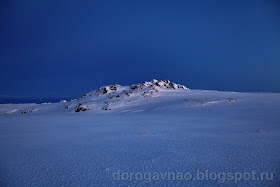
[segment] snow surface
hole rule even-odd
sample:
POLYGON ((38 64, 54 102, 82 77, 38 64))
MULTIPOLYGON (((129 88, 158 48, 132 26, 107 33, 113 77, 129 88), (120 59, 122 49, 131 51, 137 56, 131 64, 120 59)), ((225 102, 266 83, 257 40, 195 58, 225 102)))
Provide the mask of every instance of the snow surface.
POLYGON ((216 180, 189 181, 167 180, 153 181, 147 184, 144 180, 113 180, 112 176, 115 171, 128 172, 191 172, 195 175, 197 170, 203 171, 220 172, 275 172, 274 180, 255 181, 251 180, 231 181, 225 181, 224 186, 280 186, 280 94, 272 93, 244 93, 198 90, 190 90, 186 87, 165 81, 154 80, 130 86, 111 85, 98 88, 78 99, 69 101, 49 104, 0 104, 0 186, 150 186, 211 186, 222 185, 216 180))

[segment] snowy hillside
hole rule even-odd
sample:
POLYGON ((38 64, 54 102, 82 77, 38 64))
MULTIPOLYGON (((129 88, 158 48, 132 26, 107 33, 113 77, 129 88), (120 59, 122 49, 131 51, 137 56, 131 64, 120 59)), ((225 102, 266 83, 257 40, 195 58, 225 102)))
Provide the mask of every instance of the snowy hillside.
POLYGON ((238 100, 235 93, 198 90, 191 90, 183 85, 173 83, 168 80, 159 81, 154 79, 150 82, 144 82, 129 86, 122 86, 117 84, 104 86, 97 89, 84 95, 80 98, 69 101, 63 100, 59 103, 26 104, 6 104, 1 107, 2 114, 22 114, 54 112, 81 112, 90 111, 99 113, 103 111, 111 110, 113 112, 136 112, 154 110, 174 109, 177 110, 181 108, 211 104, 222 102, 234 102, 238 100))
POLYGON ((154 80, 129 86, 114 85, 104 86, 86 94, 80 98, 67 101, 63 100, 59 103, 25 104, 0 104, 0 186, 118 186, 221 186, 280 186, 280 93, 249 93, 227 92, 204 90, 191 90, 184 86, 166 81, 154 80), (173 173, 177 177, 165 178, 165 173, 173 173), (177 178, 180 173, 188 173, 187 178, 177 178), (157 173, 161 173, 159 178, 150 178, 157 173), (269 178, 263 178, 262 173, 267 174, 269 178), (126 178, 127 172, 132 178, 126 178), (231 173, 234 178, 228 177, 231 173), (205 178, 208 171, 209 177, 205 178))

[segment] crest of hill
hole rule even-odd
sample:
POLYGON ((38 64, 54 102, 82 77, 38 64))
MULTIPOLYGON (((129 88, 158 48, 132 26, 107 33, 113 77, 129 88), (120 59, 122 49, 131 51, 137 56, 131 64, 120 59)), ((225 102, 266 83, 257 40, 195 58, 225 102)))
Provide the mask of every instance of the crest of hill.
POLYGON ((110 95, 113 93, 120 93, 120 92, 128 94, 130 93, 137 92, 141 91, 154 90, 158 93, 159 89, 181 89, 190 90, 186 86, 178 84, 171 82, 168 80, 161 80, 159 81, 155 79, 151 80, 153 81, 149 81, 143 82, 129 86, 122 86, 118 84, 111 85, 107 85, 100 87, 97 89, 84 95, 83 96, 82 98, 90 97, 91 96, 95 96, 110 95))

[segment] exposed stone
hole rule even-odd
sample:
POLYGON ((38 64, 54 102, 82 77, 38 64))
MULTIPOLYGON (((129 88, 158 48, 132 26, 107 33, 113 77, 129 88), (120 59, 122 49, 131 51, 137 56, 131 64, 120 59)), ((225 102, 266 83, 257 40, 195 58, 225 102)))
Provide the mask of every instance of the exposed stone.
POLYGON ((82 104, 84 103, 78 103, 80 104, 76 107, 75 112, 86 111, 91 109, 86 105, 82 104))
POLYGON ((38 109, 28 109, 23 111, 20 113, 24 114, 36 112, 38 109))

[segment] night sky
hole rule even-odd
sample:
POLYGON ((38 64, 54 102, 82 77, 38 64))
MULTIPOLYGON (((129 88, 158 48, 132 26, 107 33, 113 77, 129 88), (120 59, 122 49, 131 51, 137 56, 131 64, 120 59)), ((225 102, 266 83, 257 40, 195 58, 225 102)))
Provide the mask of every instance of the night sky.
POLYGON ((0 6, 1 27, 0 32, 0 69, 1 83, 0 96, 6 96, 79 97, 85 93, 107 84, 115 84, 128 85, 153 79, 167 79, 194 89, 201 89, 260 92, 280 92, 280 1, 263 0, 243 1, 150 1, 60 1, 20 1, 2 0, 0 6))

